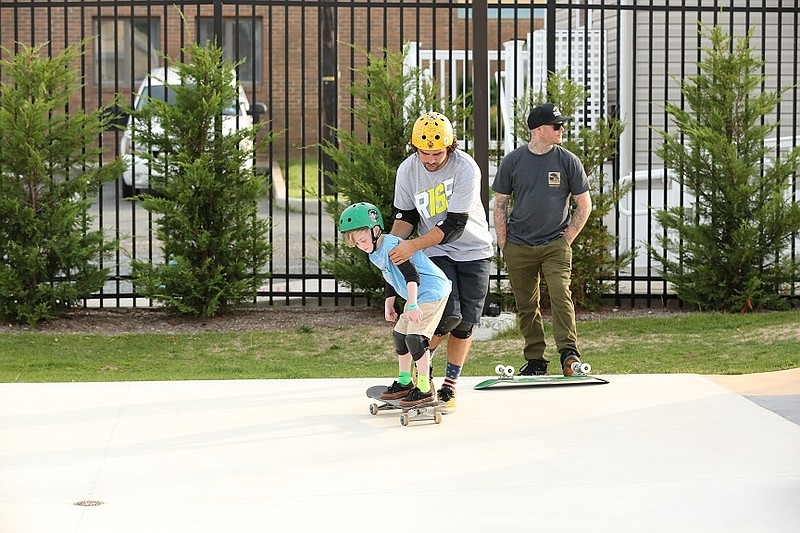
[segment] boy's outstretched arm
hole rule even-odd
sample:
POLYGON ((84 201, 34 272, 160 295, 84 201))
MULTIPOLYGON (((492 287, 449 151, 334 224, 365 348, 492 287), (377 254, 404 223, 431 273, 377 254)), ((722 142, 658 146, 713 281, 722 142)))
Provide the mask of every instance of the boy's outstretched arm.
POLYGON ((410 321, 417 323, 421 321, 422 317, 422 313, 418 306, 418 288, 420 281, 420 275, 415 265, 409 259, 401 264, 397 265, 404 277, 408 294, 408 298, 406 304, 404 312, 410 321))

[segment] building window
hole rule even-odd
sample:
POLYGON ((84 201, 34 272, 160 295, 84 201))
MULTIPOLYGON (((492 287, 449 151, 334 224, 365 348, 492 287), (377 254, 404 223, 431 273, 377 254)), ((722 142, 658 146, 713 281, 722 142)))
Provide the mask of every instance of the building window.
MULTIPOLYGON (((262 79, 262 18, 240 17, 224 17, 222 23, 222 32, 219 43, 222 48, 226 59, 232 61, 245 60, 238 68, 238 76, 240 81, 261 83, 262 79)), ((198 42, 202 45, 214 41, 214 19, 210 17, 198 17, 197 22, 197 30, 198 42)))
POLYGON ((161 65, 158 53, 160 49, 160 19, 150 17, 128 17, 108 18, 102 17, 93 21, 94 34, 98 36, 94 41, 95 59, 95 81, 103 85, 116 85, 117 79, 120 87, 135 87, 145 79, 149 71, 161 65))

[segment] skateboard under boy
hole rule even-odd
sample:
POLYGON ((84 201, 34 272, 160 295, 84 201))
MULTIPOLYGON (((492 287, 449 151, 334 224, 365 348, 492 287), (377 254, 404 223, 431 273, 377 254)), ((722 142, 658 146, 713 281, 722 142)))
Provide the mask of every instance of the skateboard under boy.
POLYGON ((583 384, 608 384, 607 380, 601 378, 590 374, 591 370, 591 366, 587 363, 573 362, 570 367, 573 372, 573 376, 551 376, 547 375, 537 376, 514 376, 515 370, 513 366, 499 365, 495 366, 495 371, 499 376, 495 378, 491 378, 481 382, 473 387, 479 391, 493 386, 552 385, 583 384))
POLYGON ((442 419, 442 415, 439 409, 442 402, 436 401, 412 407, 404 407, 399 405, 402 398, 391 400, 382 399, 380 395, 388 390, 388 386, 378 385, 367 389, 366 394, 370 399, 380 400, 381 404, 374 403, 370 404, 369 409, 370 414, 375 415, 382 411, 402 410, 400 421, 403 426, 407 426, 411 421, 433 421, 437 424, 441 423, 442 419))

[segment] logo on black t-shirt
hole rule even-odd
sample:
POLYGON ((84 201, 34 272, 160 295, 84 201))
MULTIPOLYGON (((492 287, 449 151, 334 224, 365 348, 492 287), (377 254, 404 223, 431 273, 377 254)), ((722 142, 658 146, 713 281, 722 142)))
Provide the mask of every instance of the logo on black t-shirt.
POLYGON ((556 188, 560 186, 561 180, 560 172, 548 172, 548 183, 549 187, 556 188))

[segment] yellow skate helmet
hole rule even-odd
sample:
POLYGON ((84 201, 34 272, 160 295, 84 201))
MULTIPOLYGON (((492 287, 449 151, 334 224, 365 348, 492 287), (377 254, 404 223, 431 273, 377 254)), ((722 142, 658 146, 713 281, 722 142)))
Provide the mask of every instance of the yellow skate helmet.
POLYGON ((447 117, 440 113, 436 112, 427 112, 420 116, 415 123, 412 132, 412 143, 416 148, 424 150, 440 150, 448 147, 454 143, 454 131, 451 123, 447 117))

